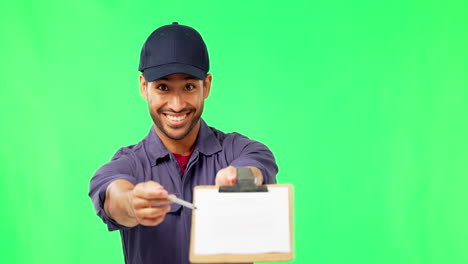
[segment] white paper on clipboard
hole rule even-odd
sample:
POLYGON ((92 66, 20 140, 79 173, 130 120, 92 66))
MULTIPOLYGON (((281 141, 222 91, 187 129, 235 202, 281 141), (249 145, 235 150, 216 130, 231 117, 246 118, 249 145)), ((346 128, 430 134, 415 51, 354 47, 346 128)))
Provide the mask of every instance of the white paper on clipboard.
POLYGON ((251 192, 235 193, 219 192, 217 188, 207 189, 195 189, 195 204, 197 208, 194 217, 194 242, 194 253, 198 255, 227 254, 251 254, 274 253, 285 253, 291 251, 290 234, 289 198, 288 187, 272 187, 266 192, 251 192))

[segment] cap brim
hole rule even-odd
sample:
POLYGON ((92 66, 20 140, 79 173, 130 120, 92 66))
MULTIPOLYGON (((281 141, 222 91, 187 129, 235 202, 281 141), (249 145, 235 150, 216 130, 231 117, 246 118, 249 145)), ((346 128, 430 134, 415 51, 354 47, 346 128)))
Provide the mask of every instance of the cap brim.
POLYGON ((143 72, 144 78, 145 76, 146 81, 151 82, 172 74, 181 73, 190 75, 200 80, 204 80, 207 74, 206 72, 196 67, 190 65, 184 64, 167 64, 158 66, 145 69, 143 72))

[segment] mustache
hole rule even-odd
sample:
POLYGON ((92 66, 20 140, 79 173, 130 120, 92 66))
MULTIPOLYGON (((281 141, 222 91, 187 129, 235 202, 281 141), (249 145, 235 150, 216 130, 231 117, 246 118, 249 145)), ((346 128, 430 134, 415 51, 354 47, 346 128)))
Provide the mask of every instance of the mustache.
POLYGON ((196 109, 194 108, 184 108, 178 111, 172 110, 174 109, 166 108, 161 108, 157 110, 158 115, 159 114, 163 114, 164 112, 166 113, 168 112, 176 114, 186 112, 195 112, 196 109))

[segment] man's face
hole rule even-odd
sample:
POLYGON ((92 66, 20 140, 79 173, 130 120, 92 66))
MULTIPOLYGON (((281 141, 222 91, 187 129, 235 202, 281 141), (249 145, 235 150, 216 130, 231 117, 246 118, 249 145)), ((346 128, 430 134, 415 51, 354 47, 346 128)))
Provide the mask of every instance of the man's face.
POLYGON ((186 74, 173 74, 149 83, 145 81, 143 75, 140 76, 140 90, 144 98, 147 99, 150 113, 158 132, 173 140, 179 140, 183 139, 190 133, 197 133, 200 117, 203 111, 204 101, 208 96, 211 83, 211 75, 208 75, 205 80, 200 80, 186 74))

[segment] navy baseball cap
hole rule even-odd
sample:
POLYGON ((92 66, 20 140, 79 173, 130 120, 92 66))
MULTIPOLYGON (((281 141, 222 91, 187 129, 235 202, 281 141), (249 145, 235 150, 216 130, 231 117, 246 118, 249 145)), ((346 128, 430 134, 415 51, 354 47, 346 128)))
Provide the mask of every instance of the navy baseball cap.
POLYGON ((206 46, 200 34, 194 29, 188 26, 180 25, 174 21, 172 24, 161 27, 152 32, 152 33, 145 42, 141 51, 139 69, 144 75, 146 81, 151 82, 171 74, 180 73, 187 74, 202 80, 205 78, 209 69, 209 59, 206 46))

